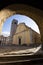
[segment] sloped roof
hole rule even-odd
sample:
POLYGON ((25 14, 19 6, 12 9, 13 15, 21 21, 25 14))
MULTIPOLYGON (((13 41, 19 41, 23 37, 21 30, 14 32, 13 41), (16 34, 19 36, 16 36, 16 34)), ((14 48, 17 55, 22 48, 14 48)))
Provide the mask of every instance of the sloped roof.
POLYGON ((24 24, 28 31, 29 28, 30 29, 38 34, 40 33, 38 33, 30 27, 28 26, 23 22, 24 23, 20 23, 18 26, 21 24, 24 24))

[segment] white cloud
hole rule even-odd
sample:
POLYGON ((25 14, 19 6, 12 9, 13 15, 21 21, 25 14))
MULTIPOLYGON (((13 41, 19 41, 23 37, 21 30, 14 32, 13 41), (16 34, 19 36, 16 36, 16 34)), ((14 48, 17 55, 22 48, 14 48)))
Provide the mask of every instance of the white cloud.
POLYGON ((2 35, 6 36, 6 37, 10 35, 10 33, 5 31, 6 32, 2 32, 2 35))

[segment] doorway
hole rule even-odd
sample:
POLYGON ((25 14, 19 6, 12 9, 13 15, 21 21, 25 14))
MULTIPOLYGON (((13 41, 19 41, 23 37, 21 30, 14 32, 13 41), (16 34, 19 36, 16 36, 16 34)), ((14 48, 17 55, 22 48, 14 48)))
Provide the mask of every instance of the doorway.
POLYGON ((21 38, 19 38, 19 45, 21 45, 21 38))

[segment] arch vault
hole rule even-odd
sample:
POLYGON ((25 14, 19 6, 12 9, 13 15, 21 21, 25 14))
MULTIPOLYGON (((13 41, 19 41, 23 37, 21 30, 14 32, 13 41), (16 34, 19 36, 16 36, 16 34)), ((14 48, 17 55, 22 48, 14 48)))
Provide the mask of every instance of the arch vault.
POLYGON ((6 19, 15 14, 22 14, 27 16, 31 18, 36 22, 39 27, 41 35, 41 40, 43 43, 43 11, 40 10, 36 8, 34 8, 30 6, 22 4, 14 4, 7 6, 7 7, 2 9, 0 12, 0 33, 1 35, 2 27, 6 19))

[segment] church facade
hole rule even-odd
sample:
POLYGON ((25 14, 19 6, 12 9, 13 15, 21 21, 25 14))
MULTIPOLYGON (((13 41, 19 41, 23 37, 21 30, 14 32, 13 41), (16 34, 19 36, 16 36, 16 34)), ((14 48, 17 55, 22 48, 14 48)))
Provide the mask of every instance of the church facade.
POLYGON ((26 44, 27 45, 35 43, 41 43, 41 39, 40 34, 39 34, 30 28, 24 23, 19 23, 16 28, 16 30, 13 36, 13 44, 17 45, 21 45, 26 44))

